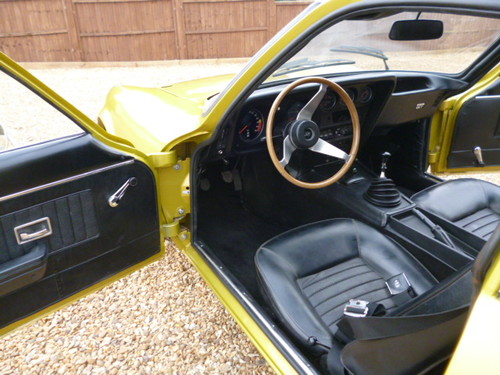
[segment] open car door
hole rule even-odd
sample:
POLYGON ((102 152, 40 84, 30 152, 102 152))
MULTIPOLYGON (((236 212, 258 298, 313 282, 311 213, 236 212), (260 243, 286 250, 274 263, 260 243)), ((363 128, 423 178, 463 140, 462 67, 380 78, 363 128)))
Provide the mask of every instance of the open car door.
POLYGON ((429 161, 433 173, 460 173, 468 171, 487 172, 500 170, 500 64, 493 69, 483 79, 467 91, 444 101, 441 106, 433 121, 431 133, 429 161))
POLYGON ((162 252, 155 171, 148 164, 147 158, 132 147, 109 136, 84 115, 0 52, 0 72, 3 94, 10 83, 19 86, 20 96, 12 100, 17 106, 9 119, 5 95, 0 104, 0 122, 6 129, 12 143, 18 143, 15 133, 21 129, 21 117, 27 117, 33 126, 26 138, 30 139, 47 130, 43 127, 53 122, 52 118, 47 120, 34 105, 21 105, 25 95, 31 95, 50 110, 58 109, 56 114, 79 130, 70 135, 60 137, 60 130, 43 141, 27 145, 21 144, 0 153, 0 333, 5 333, 64 304, 104 285, 159 257, 162 252), (8 127, 4 122, 8 120, 12 123, 8 127))
POLYGON ((471 309, 466 326, 445 375, 457 375, 478 373, 489 374, 498 373, 498 339, 500 335, 500 322, 497 318, 500 313, 500 229, 497 228, 496 232, 481 251, 473 267, 474 294, 476 299, 471 309))

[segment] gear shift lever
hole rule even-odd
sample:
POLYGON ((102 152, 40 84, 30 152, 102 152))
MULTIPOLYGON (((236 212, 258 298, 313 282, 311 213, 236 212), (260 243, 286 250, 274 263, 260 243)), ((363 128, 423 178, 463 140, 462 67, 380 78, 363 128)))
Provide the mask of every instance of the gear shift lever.
POLYGON ((387 167, 387 163, 391 155, 389 152, 385 152, 382 154, 382 158, 381 169, 380 178, 386 178, 385 171, 386 173, 387 167))
POLYGON ((399 205, 401 201, 401 195, 395 184, 391 179, 386 177, 387 164, 391 154, 388 152, 383 152, 382 157, 381 170, 380 177, 374 178, 365 194, 365 198, 371 203, 377 206, 386 207, 394 207, 399 205))

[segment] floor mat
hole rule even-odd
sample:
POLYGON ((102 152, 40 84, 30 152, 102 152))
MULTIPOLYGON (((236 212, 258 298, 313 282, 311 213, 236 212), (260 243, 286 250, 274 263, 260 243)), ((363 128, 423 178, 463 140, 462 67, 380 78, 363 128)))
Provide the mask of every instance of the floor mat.
POLYGON ((199 236, 223 263, 236 277, 258 302, 262 300, 258 287, 254 262, 255 253, 262 243, 288 229, 284 225, 262 219, 249 211, 243 208, 239 198, 235 193, 217 197, 207 193, 201 193, 200 200, 199 236), (212 219, 217 216, 217 220, 212 219))

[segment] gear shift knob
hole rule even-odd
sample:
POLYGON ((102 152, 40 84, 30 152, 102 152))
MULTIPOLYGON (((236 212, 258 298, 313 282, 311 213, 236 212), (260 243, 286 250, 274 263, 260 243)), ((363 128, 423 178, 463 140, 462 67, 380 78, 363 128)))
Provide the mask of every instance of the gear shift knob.
POLYGON ((387 163, 391 155, 389 152, 385 152, 381 155, 382 159, 380 177, 373 179, 368 189, 365 193, 364 196, 368 201, 376 206, 385 207, 395 207, 399 205, 402 199, 400 193, 392 179, 386 177, 385 173, 387 169, 387 163))
POLYGON ((385 172, 387 169, 387 163, 391 155, 389 152, 385 152, 382 154, 382 158, 381 169, 380 178, 386 178, 385 172))

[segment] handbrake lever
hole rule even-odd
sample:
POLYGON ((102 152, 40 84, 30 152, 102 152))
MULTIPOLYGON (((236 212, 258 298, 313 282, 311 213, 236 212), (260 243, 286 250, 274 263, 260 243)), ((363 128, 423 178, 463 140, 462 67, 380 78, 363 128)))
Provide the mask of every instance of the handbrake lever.
POLYGON ((411 211, 420 218, 419 219, 425 223, 429 227, 435 238, 444 243, 450 247, 454 249, 456 248, 454 244, 448 235, 440 226, 436 224, 416 208, 411 211))

